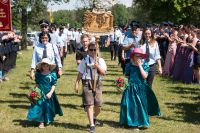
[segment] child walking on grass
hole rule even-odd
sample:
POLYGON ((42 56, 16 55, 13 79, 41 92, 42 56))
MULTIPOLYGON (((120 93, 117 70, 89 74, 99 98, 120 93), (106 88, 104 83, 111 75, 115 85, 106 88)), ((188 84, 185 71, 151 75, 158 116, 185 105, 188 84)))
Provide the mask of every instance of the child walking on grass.
POLYGON ((57 78, 56 73, 52 71, 56 66, 55 66, 51 64, 49 59, 48 58, 44 58, 39 64, 38 62, 37 69, 38 69, 35 75, 36 86, 38 87, 41 92, 41 98, 36 102, 31 104, 31 106, 28 113, 27 119, 31 121, 35 121, 40 123, 39 126, 39 128, 44 128, 44 124, 48 124, 53 122, 54 120, 55 115, 57 114, 60 116, 64 115, 63 114, 55 92, 55 87, 57 82, 57 78))
POLYGON ((150 125, 149 124, 149 115, 152 116, 156 115, 160 116, 160 111, 158 103, 154 93, 147 83, 146 81, 147 75, 148 77, 149 66, 147 62, 143 61, 144 58, 146 58, 146 54, 144 54, 140 48, 135 48, 131 54, 130 57, 131 60, 129 64, 126 65, 125 73, 125 77, 126 75, 128 79, 128 85, 124 91, 123 94, 121 101, 120 122, 120 124, 123 126, 136 128, 134 129, 139 130, 139 128, 145 128, 150 125))

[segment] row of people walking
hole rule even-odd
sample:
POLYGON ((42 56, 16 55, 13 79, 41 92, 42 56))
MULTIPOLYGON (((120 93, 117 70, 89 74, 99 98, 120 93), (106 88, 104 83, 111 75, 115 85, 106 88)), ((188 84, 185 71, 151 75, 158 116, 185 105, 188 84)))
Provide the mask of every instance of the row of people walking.
MULTIPOLYGON (((151 37, 151 30, 144 30, 146 40, 144 41, 147 45, 143 49, 146 49, 146 53, 141 49, 137 48, 136 47, 133 51, 129 50, 129 58, 127 58, 127 62, 125 72, 125 74, 129 80, 129 86, 125 90, 123 94, 121 103, 120 124, 124 126, 128 126, 133 127, 137 129, 142 128, 149 126, 149 115, 156 115, 160 116, 160 111, 158 103, 154 93, 151 88, 146 81, 146 78, 150 75, 149 81, 153 83, 153 79, 155 71, 155 66, 151 64, 149 69, 149 62, 161 64, 157 45, 151 37), (151 55, 150 51, 158 52, 155 57, 153 53, 153 59, 151 59, 151 55), (149 43, 153 44, 151 48, 145 48, 147 47, 149 43), (125 102, 129 100, 133 102, 125 102), (136 97, 129 97, 133 95, 136 97)), ((43 31, 39 34, 37 43, 35 43, 33 53, 32 60, 30 77, 36 81, 36 85, 41 91, 44 94, 40 100, 36 104, 32 104, 29 110, 27 118, 32 121, 36 121, 40 123, 38 128, 44 128, 44 124, 52 123, 56 114, 63 116, 62 109, 61 109, 57 98, 55 93, 55 89, 57 78, 62 75, 62 66, 61 59, 57 45, 51 43, 52 38, 48 31, 43 31), (52 69, 53 64, 56 64, 57 68, 52 69)), ((83 93, 82 95, 84 110, 87 112, 89 124, 90 125, 89 130, 91 133, 95 133, 95 125, 97 122, 97 118, 100 113, 102 104, 102 93, 101 84, 102 76, 106 75, 107 67, 104 59, 100 57, 100 51, 96 44, 90 42, 90 36, 85 34, 81 36, 82 46, 81 48, 77 50, 76 56, 76 60, 78 67, 77 69, 78 71, 75 89, 77 93, 79 89, 79 85, 80 79, 82 82, 83 93)), ((126 47, 129 48, 133 48, 134 43, 127 42, 126 47)), ((43 20, 39 23, 41 27, 48 24, 43 20)), ((132 28, 133 29, 137 28, 134 25, 132 28)), ((129 38, 128 41, 132 41, 129 38)))
MULTIPOLYGON (((199 29, 193 26, 184 26, 182 25, 178 27, 171 24, 165 23, 161 25, 148 26, 145 28, 141 27, 137 22, 133 21, 134 28, 125 29, 125 27, 121 32, 118 27, 115 27, 115 31, 114 34, 109 36, 107 40, 107 44, 110 48, 111 56, 111 61, 118 53, 119 63, 120 63, 124 74, 125 70, 125 65, 129 60, 129 55, 131 51, 135 48, 140 47, 146 52, 145 48, 150 50, 150 65, 157 63, 158 65, 158 70, 161 75, 162 71, 164 75, 171 77, 175 80, 179 80, 188 83, 195 83, 199 84, 199 76, 200 78, 199 70, 199 66, 200 62, 199 55, 200 51, 199 46, 199 29), (158 60, 153 62, 153 53, 156 58, 161 58, 158 60), (146 43, 150 44, 151 46, 148 49, 146 43), (117 36, 118 40, 112 40, 117 36), (146 41, 150 37, 150 42, 146 41), (156 48, 156 51, 151 51, 156 48), (153 43, 156 45, 151 45, 153 43), (150 35, 148 38, 148 34, 150 35), (146 32, 148 33, 143 33, 146 32), (183 72, 184 69, 184 74, 183 72)), ((151 70, 155 68, 153 65, 151 70)), ((153 84, 150 81, 149 84, 153 84)))
POLYGON ((12 31, 8 32, 4 32, 0 33, 0 82, 9 80, 9 79, 6 75, 8 72, 16 66, 17 53, 19 50, 19 44, 22 37, 16 34, 16 28, 14 27, 12 31))

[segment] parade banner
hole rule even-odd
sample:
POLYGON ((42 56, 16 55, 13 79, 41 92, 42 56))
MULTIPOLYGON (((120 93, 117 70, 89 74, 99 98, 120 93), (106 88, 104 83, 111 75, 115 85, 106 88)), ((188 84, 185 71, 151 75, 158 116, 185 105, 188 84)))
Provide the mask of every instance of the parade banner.
POLYGON ((0 31, 11 31, 12 29, 11 15, 10 0, 0 0, 0 31))
POLYGON ((83 33, 100 36, 105 35, 109 35, 113 33, 114 32, 113 27, 113 14, 112 16, 111 11, 97 11, 93 9, 93 11, 91 11, 87 10, 84 14, 84 25, 83 30, 82 28, 83 33))

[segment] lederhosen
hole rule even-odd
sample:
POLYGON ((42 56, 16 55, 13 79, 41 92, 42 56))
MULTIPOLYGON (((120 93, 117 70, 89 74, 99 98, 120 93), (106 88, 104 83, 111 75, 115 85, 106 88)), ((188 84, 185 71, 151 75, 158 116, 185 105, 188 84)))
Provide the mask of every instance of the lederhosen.
MULTIPOLYGON (((102 90, 100 88, 100 77, 98 72, 97 70, 98 76, 96 83, 96 90, 94 93, 93 86, 94 82, 93 75, 93 71, 91 67, 90 66, 89 67, 87 63, 86 56, 84 59, 86 68, 85 71, 86 74, 84 79, 82 79, 83 91, 82 98, 84 107, 88 105, 92 105, 101 106, 102 102, 102 97, 101 99, 102 94, 102 90), (90 74, 91 79, 87 79, 87 75, 90 74), (88 71, 89 68, 89 73, 88 71)), ((89 57, 88 61, 89 59, 89 64, 91 64, 91 60, 89 56, 88 59, 89 57)))

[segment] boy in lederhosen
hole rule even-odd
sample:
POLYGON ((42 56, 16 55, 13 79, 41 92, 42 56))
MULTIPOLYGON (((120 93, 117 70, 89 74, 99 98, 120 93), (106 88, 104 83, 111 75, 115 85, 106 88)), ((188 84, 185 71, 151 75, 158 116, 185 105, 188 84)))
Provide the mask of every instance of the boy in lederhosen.
POLYGON ((82 78, 83 93, 82 96, 83 100, 83 104, 88 116, 90 127, 90 133, 94 133, 95 131, 95 125, 96 119, 100 112, 102 103, 102 95, 101 82, 102 76, 106 74, 107 67, 105 62, 103 58, 99 58, 99 57, 96 58, 97 62, 96 64, 95 61, 95 57, 97 49, 95 44, 90 43, 88 47, 88 56, 87 56, 83 59, 82 60, 78 67, 78 72, 79 72, 77 77, 75 89, 77 93, 78 92, 79 86, 79 82, 82 78), (93 87, 94 83, 94 74, 96 70, 96 86, 95 88, 93 87))

